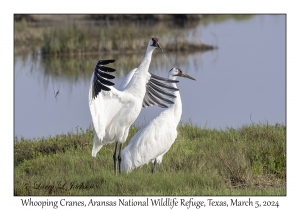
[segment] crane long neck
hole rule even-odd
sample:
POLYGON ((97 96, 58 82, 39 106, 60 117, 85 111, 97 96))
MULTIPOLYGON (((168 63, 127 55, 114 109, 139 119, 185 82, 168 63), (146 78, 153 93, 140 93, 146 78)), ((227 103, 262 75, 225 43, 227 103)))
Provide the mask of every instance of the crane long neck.
MULTIPOLYGON (((170 106, 169 107, 170 110, 173 111, 174 115, 174 119, 177 124, 179 123, 181 118, 182 112, 182 106, 181 97, 179 91, 174 91, 174 94, 176 97, 173 102, 175 103, 170 106)), ((175 88, 177 88, 177 87, 176 83, 171 83, 171 86, 175 88)), ((171 78, 169 79, 173 79, 175 78, 171 78)))
POLYGON ((147 49, 147 50, 138 68, 139 71, 137 72, 142 73, 147 73, 149 68, 152 56, 152 54, 154 50, 154 48, 150 49, 147 49))
POLYGON ((151 47, 152 48, 148 47, 144 57, 140 64, 129 83, 125 91, 130 93, 142 100, 145 94, 146 90, 146 84, 148 80, 147 75, 149 68, 151 60, 152 54, 155 48, 151 47))

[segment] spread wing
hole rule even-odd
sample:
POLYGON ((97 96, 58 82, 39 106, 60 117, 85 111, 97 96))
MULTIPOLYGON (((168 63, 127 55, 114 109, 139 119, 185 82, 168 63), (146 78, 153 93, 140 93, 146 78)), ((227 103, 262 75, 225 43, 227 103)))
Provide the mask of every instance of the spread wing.
MULTIPOLYGON (((146 85, 146 92, 144 97, 142 106, 145 108, 150 106, 157 105, 163 108, 167 108, 167 104, 173 104, 173 102, 171 99, 177 97, 171 92, 174 91, 178 91, 179 89, 170 86, 169 83, 176 83, 179 81, 165 78, 157 76, 157 75, 150 73, 148 73, 148 81, 146 85)), ((137 68, 135 68, 128 73, 122 82, 119 88, 120 90, 124 90, 128 83, 129 83, 137 68)))
MULTIPOLYGON (((115 69, 105 66, 106 65, 115 61, 113 60, 99 60, 92 75, 89 93, 89 106, 95 130, 100 140, 106 136, 106 139, 111 139, 123 132, 122 129, 128 128, 134 121, 140 112, 140 108, 136 107, 138 103, 136 98, 130 94, 122 91, 128 84, 137 69, 133 69, 125 78, 119 90, 113 87, 114 83, 109 80, 116 78, 112 75, 108 74, 110 72, 114 72, 115 69)), ((179 81, 164 78, 148 73, 147 76, 148 81, 146 84, 146 92, 144 97, 142 106, 145 107, 156 105, 166 108, 168 104, 174 103, 171 99, 176 97, 169 91, 177 91, 178 89, 170 86, 169 83, 177 82, 179 81)))
POLYGON ((92 86, 92 98, 95 99, 101 91, 102 90, 108 91, 112 90, 108 87, 106 86, 112 86, 115 84, 108 80, 116 78, 112 75, 106 73, 109 72, 113 72, 116 70, 114 69, 109 67, 103 66, 113 62, 116 60, 99 60, 96 65, 94 70, 93 77, 91 82, 92 86))
POLYGON ((114 62, 114 60, 106 60, 104 61, 98 61, 96 65, 95 69, 92 75, 91 82, 89 90, 89 106, 95 130, 99 138, 102 139, 105 135, 114 136, 118 132, 123 132, 119 129, 125 128, 131 125, 135 121, 134 115, 137 113, 133 113, 133 119, 124 116, 131 111, 130 109, 136 102, 134 98, 129 94, 118 90, 113 87, 114 83, 108 80, 115 78, 113 76, 106 73, 107 72, 112 72, 115 70, 113 69, 102 65, 114 62), (109 127, 109 133, 105 133, 105 129, 111 125, 113 126, 109 127))
POLYGON ((167 108, 167 104, 173 104, 174 102, 169 99, 173 98, 177 98, 176 97, 172 92, 172 91, 176 91, 180 90, 169 85, 169 83, 176 83, 179 81, 160 77, 154 74, 150 73, 150 78, 147 83, 146 86, 146 91, 143 102, 143 107, 147 107, 151 106, 156 105, 163 108, 167 108))

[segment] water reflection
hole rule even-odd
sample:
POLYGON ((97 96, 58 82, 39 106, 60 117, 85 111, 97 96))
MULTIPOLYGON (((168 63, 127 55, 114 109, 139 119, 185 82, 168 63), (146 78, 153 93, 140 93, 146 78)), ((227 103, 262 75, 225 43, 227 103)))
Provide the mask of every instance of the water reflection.
MULTIPOLYGON (((206 42, 213 43, 217 40, 219 49, 215 51, 186 53, 164 51, 163 53, 155 50, 150 67, 150 71, 165 78, 169 69, 175 66, 180 67, 190 75, 196 78, 198 82, 192 82, 182 79, 178 85, 181 94, 183 105, 182 122, 190 121, 202 127, 221 129, 227 127, 239 127, 245 124, 264 122, 271 124, 280 123, 285 123, 285 16, 263 16, 259 15, 245 21, 234 22, 230 20, 219 23, 212 23, 197 27, 206 42)), ((88 106, 88 90, 91 74, 98 59, 116 59, 115 63, 110 65, 117 69, 115 73, 116 78, 115 82, 117 87, 126 73, 137 66, 144 55, 144 51, 136 54, 93 54, 77 56, 65 56, 55 57, 35 55, 15 56, 15 135, 30 138, 66 133, 73 130, 78 126, 84 128, 90 127, 91 119, 88 106), (55 95, 59 89, 59 95, 55 95)), ((163 110, 157 107, 150 107, 142 111, 135 124, 140 125, 145 124, 163 110)))

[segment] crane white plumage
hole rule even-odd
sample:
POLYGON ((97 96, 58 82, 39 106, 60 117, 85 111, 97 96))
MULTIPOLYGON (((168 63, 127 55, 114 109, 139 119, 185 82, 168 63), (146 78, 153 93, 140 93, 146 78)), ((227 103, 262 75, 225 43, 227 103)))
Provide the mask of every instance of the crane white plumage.
MULTIPOLYGON (((138 131, 132 138, 129 143, 122 151, 121 156, 122 160, 121 165, 121 171, 129 172, 136 168, 148 163, 151 161, 153 163, 152 172, 153 174, 155 170, 156 163, 161 163, 163 155, 169 150, 177 137, 177 127, 180 121, 182 112, 182 104, 180 95, 179 91, 175 91, 174 94, 177 98, 174 98, 174 104, 170 105, 170 107, 162 112, 147 125, 138 131)), ((197 80, 183 72, 178 68, 173 68, 169 71, 168 78, 174 80, 178 77, 183 77, 195 80, 197 80)), ((177 88, 175 83, 171 83, 171 87, 177 88)))
POLYGON ((125 78, 119 90, 113 87, 114 83, 108 80, 115 77, 107 73, 115 71, 115 69, 105 66, 103 66, 114 62, 114 60, 99 60, 92 75, 89 93, 89 105, 95 132, 93 141, 92 156, 95 157, 103 145, 110 143, 116 143, 115 149, 113 157, 114 161, 114 170, 116 173, 116 162, 118 158, 119 168, 120 169, 121 156, 120 155, 123 143, 125 142, 128 135, 129 128, 138 116, 142 108, 147 106, 156 105, 163 107, 167 107, 165 103, 174 103, 167 97, 176 97, 163 90, 161 87, 167 86, 165 84, 157 81, 160 80, 166 83, 173 82, 178 82, 159 77, 148 72, 152 54, 154 49, 158 48, 162 49, 159 44, 157 38, 150 38, 145 55, 138 68, 131 71, 125 78), (118 157, 116 157, 118 142, 120 144, 118 157))

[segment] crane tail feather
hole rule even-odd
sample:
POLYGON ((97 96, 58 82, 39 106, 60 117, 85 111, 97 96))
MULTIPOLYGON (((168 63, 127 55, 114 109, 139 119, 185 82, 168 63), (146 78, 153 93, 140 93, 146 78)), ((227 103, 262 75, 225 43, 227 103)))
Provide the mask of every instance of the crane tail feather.
POLYGON ((99 152, 103 145, 101 144, 100 143, 100 142, 96 134, 95 133, 93 142, 92 155, 94 157, 96 157, 97 153, 99 152))

